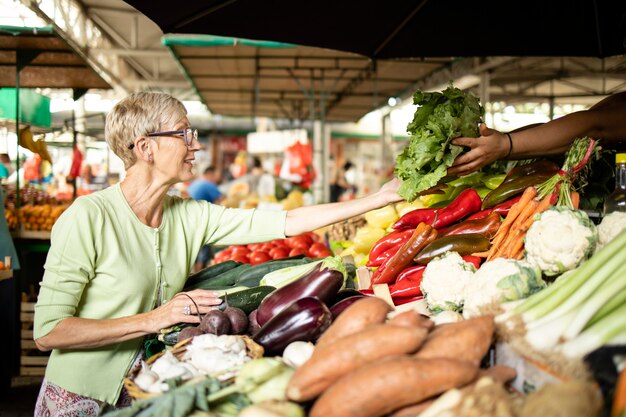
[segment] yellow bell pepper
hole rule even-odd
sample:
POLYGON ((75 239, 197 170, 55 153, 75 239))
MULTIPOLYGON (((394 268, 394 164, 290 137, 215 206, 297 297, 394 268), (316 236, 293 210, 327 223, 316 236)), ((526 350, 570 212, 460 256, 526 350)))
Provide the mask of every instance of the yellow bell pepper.
POLYGON ((369 252, 375 243, 386 234, 385 230, 381 228, 368 227, 364 227, 357 230, 354 240, 354 246, 352 247, 356 253, 369 254, 369 252))
POLYGON ((368 224, 368 225, 379 228, 384 229, 399 219, 398 215, 393 205, 387 205, 385 207, 367 212, 364 216, 368 224))
POLYGON ((396 203, 395 208, 397 212, 399 217, 401 217, 405 214, 416 209, 424 208, 425 206, 421 199, 418 198, 412 202, 408 202, 404 201, 396 203))

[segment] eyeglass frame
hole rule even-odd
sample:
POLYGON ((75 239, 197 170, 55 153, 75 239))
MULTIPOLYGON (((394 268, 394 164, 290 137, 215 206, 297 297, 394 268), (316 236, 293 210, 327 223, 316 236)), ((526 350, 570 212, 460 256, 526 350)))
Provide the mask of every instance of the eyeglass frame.
MULTIPOLYGON (((186 128, 186 129, 171 131, 155 132, 149 133, 145 136, 151 137, 155 137, 171 135, 182 135, 182 139, 184 140, 185 144, 188 148, 193 144, 194 140, 197 142, 198 140, 198 133, 197 129, 186 128), (188 130, 191 134, 192 139, 188 143, 187 134, 188 130)), ((131 150, 136 146, 132 142, 127 148, 131 150)))

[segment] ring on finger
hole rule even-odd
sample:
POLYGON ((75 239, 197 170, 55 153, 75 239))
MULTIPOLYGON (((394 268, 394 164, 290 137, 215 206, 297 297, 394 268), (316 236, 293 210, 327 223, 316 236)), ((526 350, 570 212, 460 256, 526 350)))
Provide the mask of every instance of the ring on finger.
POLYGON ((183 314, 186 315, 191 315, 191 305, 186 305, 183 310, 183 314))

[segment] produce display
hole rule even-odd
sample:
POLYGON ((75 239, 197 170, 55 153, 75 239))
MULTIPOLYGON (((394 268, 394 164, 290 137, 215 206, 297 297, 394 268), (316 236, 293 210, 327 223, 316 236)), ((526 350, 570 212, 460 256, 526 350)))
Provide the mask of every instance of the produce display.
POLYGON ((483 110, 474 97, 451 87, 442 93, 417 93, 414 100, 420 105, 409 128, 413 138, 397 161, 396 172, 402 180, 401 194, 408 200, 373 211, 327 230, 331 251, 315 233, 270 242, 226 248, 217 254, 214 264, 190 276, 184 291, 200 288, 219 292, 223 304, 202 317, 199 326, 181 325, 162 330, 157 339, 169 347, 127 377, 129 386, 137 386, 154 397, 138 396, 131 408, 115 411, 108 416, 184 416, 439 417, 622 416, 626 407, 626 377, 623 370, 626 348, 626 213, 606 214, 597 225, 577 206, 590 163, 600 151, 595 141, 585 138, 575 141, 562 166, 541 159, 516 166, 506 172, 479 172, 460 178, 446 178, 444 173, 461 150, 449 143, 457 135, 473 136, 483 110))
POLYGON ((280 259, 302 255, 317 258, 323 258, 331 255, 331 251, 324 243, 320 241, 320 237, 315 233, 306 233, 301 235, 257 244, 239 245, 231 246, 217 252, 214 258, 214 263, 219 263, 230 260, 246 264, 256 265, 262 263, 272 260, 280 259))
POLYGON ((6 191, 5 206, 5 217, 9 230, 17 230, 21 224, 25 230, 38 231, 50 231, 53 225, 69 204, 61 202, 44 191, 35 188, 28 185, 20 190, 20 206, 19 211, 16 207, 17 194, 14 187, 8 187, 6 191))

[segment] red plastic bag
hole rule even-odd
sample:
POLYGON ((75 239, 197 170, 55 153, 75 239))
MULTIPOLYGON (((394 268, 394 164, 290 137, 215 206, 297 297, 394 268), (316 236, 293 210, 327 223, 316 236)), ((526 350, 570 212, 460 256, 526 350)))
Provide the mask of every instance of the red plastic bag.
POLYGON ((72 179, 77 178, 80 174, 80 169, 82 164, 83 158, 83 156, 77 146, 74 146, 72 163, 70 168, 68 177, 72 179))

